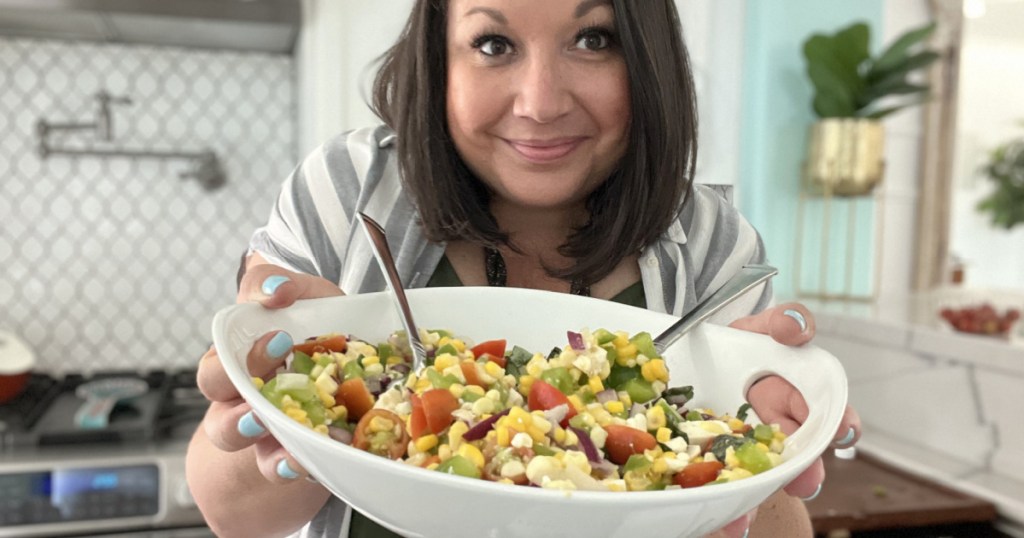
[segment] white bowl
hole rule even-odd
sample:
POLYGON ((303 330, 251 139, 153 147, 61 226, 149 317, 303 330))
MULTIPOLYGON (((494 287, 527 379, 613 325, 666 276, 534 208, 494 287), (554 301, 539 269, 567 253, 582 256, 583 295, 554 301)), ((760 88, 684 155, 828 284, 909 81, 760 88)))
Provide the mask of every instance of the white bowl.
MULTIPOLYGON (((412 537, 472 536, 537 538, 541 536, 624 537, 702 536, 752 509, 807 468, 826 449, 837 430, 848 397, 845 374, 837 358, 811 345, 795 348, 783 346, 765 336, 706 324, 682 338, 665 355, 673 385, 694 385, 696 394, 694 405, 734 413, 751 383, 772 372, 794 384, 806 398, 810 413, 805 424, 785 441, 784 462, 774 469, 740 481, 697 488, 644 492, 566 492, 496 483, 450 475, 402 464, 355 449, 316 433, 293 421, 259 394, 246 369, 246 356, 255 340, 271 330, 286 330, 296 340, 331 332, 352 334, 369 341, 381 340, 401 326, 392 298, 386 292, 304 301, 275 312, 254 304, 235 305, 218 312, 213 321, 214 341, 228 375, 268 429, 319 482, 363 513, 399 534, 412 537)), ((567 330, 603 328, 656 335, 675 321, 674 317, 607 301, 563 294, 508 288, 432 288, 409 290, 408 297, 419 328, 448 329, 460 336, 478 342, 501 337, 532 351, 547 353, 552 347, 565 345, 567 330)))

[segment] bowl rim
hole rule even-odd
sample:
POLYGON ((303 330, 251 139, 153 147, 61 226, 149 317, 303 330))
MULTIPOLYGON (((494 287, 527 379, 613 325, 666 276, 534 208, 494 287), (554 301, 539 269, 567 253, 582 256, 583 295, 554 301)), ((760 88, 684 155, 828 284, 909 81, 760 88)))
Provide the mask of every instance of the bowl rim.
MULTIPOLYGON (((674 501, 700 501, 732 496, 737 492, 774 482, 783 475, 790 475, 787 482, 812 463, 830 444, 831 438, 809 443, 768 471, 740 480, 707 487, 624 492, 575 490, 570 492, 547 488, 516 486, 446 474, 392 460, 360 450, 315 432, 291 419, 262 396, 240 364, 246 364, 243 357, 240 362, 236 360, 222 360, 225 370, 235 387, 265 425, 277 436, 276 428, 283 427, 288 435, 278 440, 284 445, 290 444, 288 439, 316 444, 327 450, 340 450, 360 464, 373 466, 391 474, 411 473, 420 479, 437 480, 444 484, 474 493, 498 494, 537 499, 556 498, 561 502, 577 502, 622 505, 624 499, 670 499, 674 501), (264 420, 268 415, 277 416, 278 421, 264 420)), ((350 302, 357 307, 359 303, 385 299, 391 305, 389 292, 372 292, 361 294, 302 300, 287 309, 271 311, 255 303, 236 304, 223 308, 213 318, 214 345, 219 350, 228 348, 226 328, 234 316, 263 312, 271 315, 294 309, 319 309, 322 305, 337 302, 350 302)), ((410 300, 431 300, 431 295, 488 294, 535 294, 539 300, 556 294, 559 301, 578 301, 582 306, 591 301, 609 302, 600 299, 520 288, 462 287, 458 288, 424 288, 405 290, 410 300)), ((806 344, 804 348, 832 361, 822 361, 821 369, 831 375, 839 374, 843 382, 843 392, 834 398, 838 412, 833 411, 823 418, 826 424, 839 424, 847 399, 845 374, 837 359, 821 348, 806 344)), ((654 321, 662 320, 665 328, 678 319, 671 315, 615 303, 617 308, 630 308, 643 313, 654 321)), ((704 324, 683 338, 710 330, 734 331, 738 334, 751 334, 727 327, 704 324)), ((251 333, 245 335, 253 341, 263 335, 251 333)), ((757 379, 748 379, 745 388, 749 388, 757 379)), ((773 371, 765 371, 761 377, 773 375, 773 371)), ((652 325, 651 334, 657 334, 652 325)))

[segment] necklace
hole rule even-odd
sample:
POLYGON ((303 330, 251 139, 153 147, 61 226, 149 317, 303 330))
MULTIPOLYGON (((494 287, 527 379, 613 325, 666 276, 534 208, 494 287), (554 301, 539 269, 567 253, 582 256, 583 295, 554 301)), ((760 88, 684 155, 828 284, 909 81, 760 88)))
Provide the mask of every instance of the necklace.
MULTIPOLYGON (((505 287, 507 284, 507 268, 503 256, 497 249, 489 247, 485 247, 485 269, 488 285, 494 287, 505 287)), ((577 279, 573 279, 570 284, 570 294, 590 297, 590 286, 584 284, 577 279)))

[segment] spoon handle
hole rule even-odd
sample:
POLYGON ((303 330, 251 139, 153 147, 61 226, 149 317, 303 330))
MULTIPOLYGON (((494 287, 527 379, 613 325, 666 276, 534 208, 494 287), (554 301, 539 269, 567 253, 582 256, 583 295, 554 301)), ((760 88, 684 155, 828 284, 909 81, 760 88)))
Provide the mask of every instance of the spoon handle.
POLYGON ((425 363, 425 349, 420 339, 404 289, 390 250, 384 230, 379 224, 362 212, 358 212, 357 216, 373 248, 374 255, 383 271, 394 298, 402 319, 403 326, 406 331, 413 354, 413 371, 418 371, 425 363))
POLYGON ((767 280, 779 272, 776 268, 766 265, 747 265, 721 287, 678 321, 656 337, 653 341, 655 348, 660 354, 686 333, 728 304, 759 284, 767 280))

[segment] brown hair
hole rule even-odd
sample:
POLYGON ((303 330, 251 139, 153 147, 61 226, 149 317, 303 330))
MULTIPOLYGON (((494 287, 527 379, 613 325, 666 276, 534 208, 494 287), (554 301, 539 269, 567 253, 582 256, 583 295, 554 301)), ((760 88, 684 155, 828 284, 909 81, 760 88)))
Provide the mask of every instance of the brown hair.
MULTIPOLYGON (((588 197, 589 221, 572 233, 560 253, 577 260, 572 267, 550 270, 553 276, 592 284, 610 273, 624 257, 655 241, 669 226, 682 207, 680 201, 690 192, 697 149, 697 110, 692 74, 677 12, 673 0, 612 0, 618 41, 627 67, 631 104, 629 148, 613 175, 588 197)), ((446 34, 447 0, 417 0, 399 41, 386 53, 374 84, 373 109, 396 132, 398 160, 404 184, 417 207, 427 237, 435 241, 466 240, 490 247, 509 242, 488 209, 489 192, 459 157, 446 125, 446 34)))

